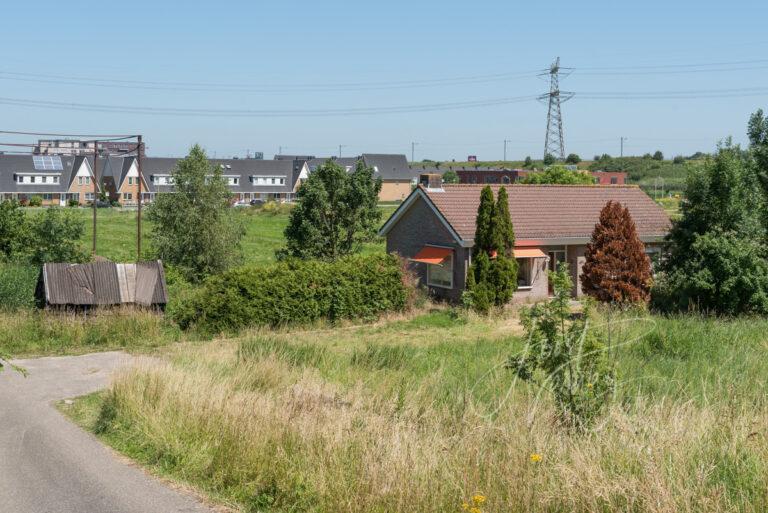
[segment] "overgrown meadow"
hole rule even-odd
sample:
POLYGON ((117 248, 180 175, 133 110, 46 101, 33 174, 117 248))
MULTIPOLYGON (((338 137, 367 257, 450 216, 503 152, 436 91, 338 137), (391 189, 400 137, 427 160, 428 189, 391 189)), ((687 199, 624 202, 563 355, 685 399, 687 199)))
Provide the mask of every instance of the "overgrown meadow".
MULTIPOLYGON (((300 331, 260 331, 236 341, 219 341, 196 347, 176 347, 166 361, 148 360, 119 372, 110 390, 77 403, 69 413, 112 445, 161 475, 198 487, 219 501, 245 511, 447 512, 473 507, 484 512, 615 512, 677 512, 764 511, 768 504, 768 445, 765 428, 768 417, 764 381, 768 368, 765 356, 768 321, 757 319, 720 320, 695 317, 654 317, 632 314, 611 318, 612 355, 617 365, 617 394, 597 423, 581 433, 563 429, 547 391, 517 381, 504 363, 525 345, 515 313, 485 319, 440 308, 413 316, 390 318, 366 326, 300 331)), ((606 317, 599 328, 607 337, 606 317)))

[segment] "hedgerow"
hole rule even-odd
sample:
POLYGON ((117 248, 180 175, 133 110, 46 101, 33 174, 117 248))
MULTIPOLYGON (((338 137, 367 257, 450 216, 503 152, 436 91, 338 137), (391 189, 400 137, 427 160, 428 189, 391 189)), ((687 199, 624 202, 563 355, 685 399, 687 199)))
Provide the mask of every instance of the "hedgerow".
POLYGON ((267 266, 244 266, 210 278, 204 284, 195 294, 170 314, 183 329, 193 327, 207 333, 231 332, 248 326, 280 326, 290 324, 305 324, 320 320, 334 321, 353 318, 372 318, 384 312, 405 310, 408 297, 405 282, 398 259, 391 255, 351 256, 333 262, 290 260, 267 266))

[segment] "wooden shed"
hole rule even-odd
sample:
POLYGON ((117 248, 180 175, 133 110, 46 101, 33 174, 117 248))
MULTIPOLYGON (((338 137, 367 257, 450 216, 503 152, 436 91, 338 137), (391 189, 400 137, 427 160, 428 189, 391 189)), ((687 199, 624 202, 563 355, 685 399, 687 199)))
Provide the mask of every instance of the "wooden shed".
POLYGON ((161 260, 123 264, 103 260, 84 264, 48 263, 43 265, 38 291, 38 302, 48 307, 58 308, 75 307, 90 307, 124 305, 138 305, 163 309, 168 300, 168 296, 163 267, 161 260))

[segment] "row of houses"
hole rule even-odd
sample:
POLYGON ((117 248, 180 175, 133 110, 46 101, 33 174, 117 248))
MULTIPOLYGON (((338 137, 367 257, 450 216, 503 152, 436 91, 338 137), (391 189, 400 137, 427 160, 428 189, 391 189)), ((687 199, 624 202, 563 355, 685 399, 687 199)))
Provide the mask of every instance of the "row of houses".
MULTIPOLYGON (((71 201, 85 205, 103 194, 125 206, 137 205, 139 197, 139 180, 138 159, 134 156, 117 156, 99 157, 95 164, 98 181, 94 172, 94 157, 81 155, 12 155, 0 154, 0 199, 29 200, 33 197, 41 197, 43 205, 65 205, 71 201)), ((328 159, 307 156, 303 158, 282 158, 271 160, 245 159, 211 159, 212 165, 220 168, 222 175, 233 194, 233 201, 292 201, 302 181, 328 159)), ((359 161, 374 170, 374 176, 382 179, 381 201, 396 201, 405 199, 415 186, 419 171, 410 169, 404 155, 378 154, 364 154, 359 157, 332 159, 351 172, 359 161)), ((149 203, 159 194, 174 191, 173 172, 179 159, 169 158, 146 157, 141 160, 142 173, 141 190, 143 203, 149 203)))

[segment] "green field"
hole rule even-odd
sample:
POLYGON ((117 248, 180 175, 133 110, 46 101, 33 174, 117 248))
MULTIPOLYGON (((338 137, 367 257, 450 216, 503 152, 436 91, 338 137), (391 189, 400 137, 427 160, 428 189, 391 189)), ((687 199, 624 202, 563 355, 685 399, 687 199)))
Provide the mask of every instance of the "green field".
POLYGON ((145 362, 119 372, 109 390, 60 407, 107 443, 160 476, 194 487, 220 503, 244 512, 457 512, 478 493, 486 499, 478 509, 484 513, 535 512, 762 512, 768 508, 768 401, 763 384, 768 373, 768 322, 761 319, 721 320, 696 317, 625 317, 612 326, 618 375, 618 395, 595 426, 586 433, 573 433, 557 424, 554 405, 547 391, 515 381, 503 362, 524 345, 515 311, 487 319, 439 308, 363 326, 331 329, 264 331, 235 340, 168 346, 161 361, 145 362))
MULTIPOLYGON (((97 209, 97 255, 119 262, 136 261, 137 222, 137 213, 135 209, 110 208, 112 209, 97 209)), ((274 261, 274 251, 283 246, 283 232, 289 217, 285 214, 262 213, 254 208, 236 209, 238 215, 245 219, 246 234, 242 243, 245 263, 263 264, 274 261)), ((85 222, 86 230, 83 244, 89 251, 92 247, 92 209, 81 208, 76 210, 85 222)), ((145 220, 142 224, 143 233, 142 246, 146 257, 151 254, 150 233, 153 225, 145 220)), ((384 205, 380 208, 382 212, 382 221, 386 220, 396 207, 392 205, 384 205)), ((383 247, 383 241, 378 241, 367 245, 364 251, 380 251, 383 247)))

